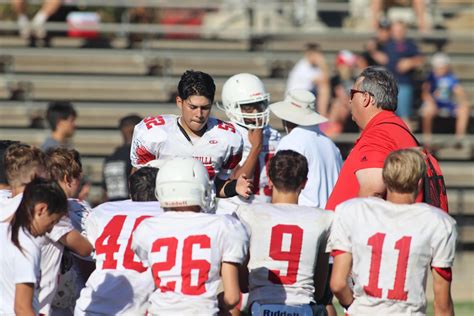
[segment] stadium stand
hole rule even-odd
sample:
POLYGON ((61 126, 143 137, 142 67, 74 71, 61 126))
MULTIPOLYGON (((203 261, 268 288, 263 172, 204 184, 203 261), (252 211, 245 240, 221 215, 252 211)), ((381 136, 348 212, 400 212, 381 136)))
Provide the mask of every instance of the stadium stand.
MULTIPOLYGON (((0 21, 0 128, 0 138, 18 140, 39 145, 47 134, 46 130, 29 128, 32 118, 42 114, 48 101, 65 99, 73 101, 79 115, 77 122, 78 129, 72 141, 84 157, 85 170, 93 184, 92 199, 99 198, 103 157, 112 152, 114 147, 120 144, 120 135, 114 130, 118 118, 130 113, 145 115, 178 112, 173 102, 178 77, 186 69, 192 68, 205 71, 215 76, 217 88, 216 97, 220 98, 220 90, 226 78, 238 72, 251 72, 262 78, 274 101, 283 99, 288 71, 301 56, 301 51, 307 41, 316 41, 321 44, 332 69, 335 55, 340 49, 350 49, 355 52, 361 52, 364 44, 371 36, 370 31, 358 32, 345 28, 334 28, 312 32, 291 28, 271 30, 264 34, 246 29, 230 38, 211 32, 217 38, 171 39, 162 37, 170 32, 196 34, 203 30, 198 26, 171 26, 107 22, 100 24, 100 32, 107 35, 112 49, 82 49, 85 40, 57 35, 51 39, 50 48, 29 48, 28 43, 14 34, 18 27, 14 21, 0 21), (132 49, 127 49, 127 34, 147 34, 143 42, 132 49)), ((449 40, 444 49, 452 58, 454 70, 459 77, 471 100, 474 96, 474 44, 472 36, 472 1, 438 0, 436 10, 450 19, 446 21, 447 31, 433 31, 428 42, 425 36, 416 32, 412 34, 419 41, 422 53, 428 56, 436 51, 436 40, 449 40)), ((474 249, 474 155, 472 147, 459 150, 443 149, 438 153, 446 179, 451 209, 461 226, 461 239, 466 248, 474 249)), ((163 1, 145 1, 151 8, 164 7, 218 9, 222 7, 217 1, 200 4, 185 1, 179 4, 163 1)), ((319 11, 347 12, 350 8, 346 2, 321 1, 319 11)), ((357 136, 355 132, 340 135, 335 141, 346 152, 357 136)), ((85 1, 92 9, 100 6, 115 7, 128 7, 130 2, 94 1, 85 1)), ((441 125, 435 139, 445 143, 452 142, 453 136, 441 125)), ((46 26, 47 30, 66 31, 68 26, 63 22, 49 22, 46 26)), ((472 113, 469 140, 474 145, 472 113)), ((281 130, 281 123, 272 117, 272 125, 281 130)), ((215 116, 225 118, 224 114, 214 109, 215 116)), ((7 5, 9 1, 1 0, 0 4, 7 5)))

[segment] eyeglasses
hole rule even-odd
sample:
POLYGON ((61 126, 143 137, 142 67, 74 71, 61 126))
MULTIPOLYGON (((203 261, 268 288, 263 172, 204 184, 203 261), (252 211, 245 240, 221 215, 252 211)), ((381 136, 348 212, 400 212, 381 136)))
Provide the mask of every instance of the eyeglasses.
POLYGON ((371 92, 367 91, 359 90, 355 89, 351 89, 350 92, 350 99, 351 101, 356 93, 367 93, 372 96, 374 95, 371 92))

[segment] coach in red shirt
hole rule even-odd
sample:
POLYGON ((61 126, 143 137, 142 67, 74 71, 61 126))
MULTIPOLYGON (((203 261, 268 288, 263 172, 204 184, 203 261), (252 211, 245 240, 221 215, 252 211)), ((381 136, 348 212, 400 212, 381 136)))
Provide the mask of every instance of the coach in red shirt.
POLYGON ((407 131, 401 127, 408 128, 401 118, 395 115, 397 104, 398 87, 395 79, 389 71, 380 67, 368 67, 358 77, 350 94, 351 99, 350 103, 352 118, 362 131, 352 150, 344 163, 335 186, 326 205, 326 209, 334 210, 337 205, 351 198, 374 196, 385 197, 386 188, 382 179, 382 170, 385 158, 394 150, 418 146, 407 131))

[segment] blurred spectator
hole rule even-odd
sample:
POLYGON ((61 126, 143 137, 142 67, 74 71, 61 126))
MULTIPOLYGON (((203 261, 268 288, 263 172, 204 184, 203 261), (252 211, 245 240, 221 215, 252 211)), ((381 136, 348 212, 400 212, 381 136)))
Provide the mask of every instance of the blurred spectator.
POLYGON ((61 4, 61 0, 44 0, 41 8, 30 22, 28 17, 26 8, 27 4, 27 0, 12 0, 12 4, 13 8, 17 15, 17 19, 18 23, 20 36, 24 38, 30 38, 31 35, 39 39, 44 39, 47 33, 45 29, 45 24, 48 19, 60 8, 61 4))
POLYGON ((420 54, 417 46, 413 40, 406 38, 406 27, 405 22, 397 21, 392 23, 391 28, 391 38, 387 43, 384 50, 388 57, 386 66, 395 76, 399 88, 398 99, 397 115, 403 119, 407 124, 412 113, 414 88, 414 74, 415 70, 423 65, 423 58, 420 54))
POLYGON ((103 185, 105 197, 104 198, 111 201, 128 199, 129 197, 128 178, 132 168, 130 158, 131 142, 132 140, 134 127, 143 119, 136 115, 129 115, 120 119, 119 124, 119 128, 121 132, 123 140, 123 144, 115 150, 113 154, 105 158, 105 161, 103 171, 103 185))
POLYGON ((384 52, 384 47, 386 43, 390 40, 390 29, 391 25, 390 20, 384 18, 379 21, 377 29, 375 38, 370 39, 367 43, 365 47, 365 51, 362 53, 362 57, 366 59, 367 63, 367 66, 384 65, 387 63, 387 56, 384 52))
POLYGON ((326 116, 329 102, 330 91, 329 82, 329 74, 327 64, 319 45, 314 43, 309 43, 306 47, 303 58, 298 61, 290 72, 287 83, 286 92, 293 90, 306 90, 311 92, 317 96, 317 110, 321 115, 326 116))
POLYGON ((422 94, 423 105, 421 109, 422 121, 422 128, 425 144, 431 145, 432 124, 435 117, 440 111, 444 111, 452 116, 456 116, 456 125, 455 132, 458 145, 465 136, 469 119, 469 102, 464 90, 455 74, 452 72, 450 58, 446 55, 442 53, 437 53, 431 59, 432 70, 423 85, 422 94))
POLYGON ((51 102, 48 106, 46 117, 52 131, 51 135, 45 140, 41 146, 42 151, 46 151, 51 148, 60 147, 69 147, 68 141, 74 134, 76 126, 75 125, 77 114, 75 110, 70 102, 51 102))
POLYGON ((345 122, 350 112, 350 91, 355 82, 356 76, 355 72, 356 60, 356 56, 351 52, 347 50, 341 50, 336 57, 336 74, 331 79, 331 94, 332 98, 331 105, 329 112, 329 122, 321 124, 321 130, 329 137, 334 137, 342 132, 345 122))
POLYGON ((384 13, 390 20, 401 20, 410 24, 417 24, 418 28, 421 32, 428 32, 431 28, 431 20, 426 8, 426 0, 414 0, 410 1, 406 0, 372 0, 371 4, 372 18, 372 24, 373 28, 377 28, 378 20, 384 13))

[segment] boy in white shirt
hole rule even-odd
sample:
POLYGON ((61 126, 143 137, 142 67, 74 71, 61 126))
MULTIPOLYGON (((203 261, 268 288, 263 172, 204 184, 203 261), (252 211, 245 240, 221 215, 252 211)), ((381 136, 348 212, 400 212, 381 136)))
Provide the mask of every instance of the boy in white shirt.
POLYGON ((251 305, 252 315, 265 315, 285 312, 292 315, 317 315, 325 313, 325 309, 316 305, 323 294, 326 282, 328 267, 328 255, 325 250, 333 215, 331 212, 311 207, 298 205, 298 198, 307 181, 308 167, 306 158, 299 153, 289 150, 278 151, 271 161, 269 171, 270 183, 273 188, 272 203, 257 204, 240 206, 237 212, 238 217, 250 233, 250 246, 248 267, 249 273, 249 301, 251 305))
POLYGON ((335 257, 330 285, 333 292, 350 315, 426 315, 426 287, 427 273, 431 269, 433 277, 434 300, 435 314, 454 315, 453 304, 450 292, 451 278, 451 269, 454 259, 457 233, 454 220, 445 212, 428 204, 415 202, 426 168, 424 158, 414 149, 405 149, 392 152, 386 159, 382 175, 387 188, 387 201, 376 197, 350 199, 336 207, 329 247, 335 257), (347 284, 350 273, 354 282, 353 289, 347 284))
POLYGON ((192 158, 174 158, 163 165, 158 173, 156 186, 157 196, 165 212, 153 218, 145 219, 133 234, 132 248, 146 266, 150 267, 155 285, 155 289, 149 300, 148 315, 216 315, 218 311, 217 291, 222 281, 224 291, 221 307, 226 310, 232 309, 239 303, 240 295, 238 280, 238 269, 247 254, 248 238, 246 231, 239 221, 228 215, 217 215, 200 212, 210 207, 211 189, 207 172, 202 163, 192 158))

